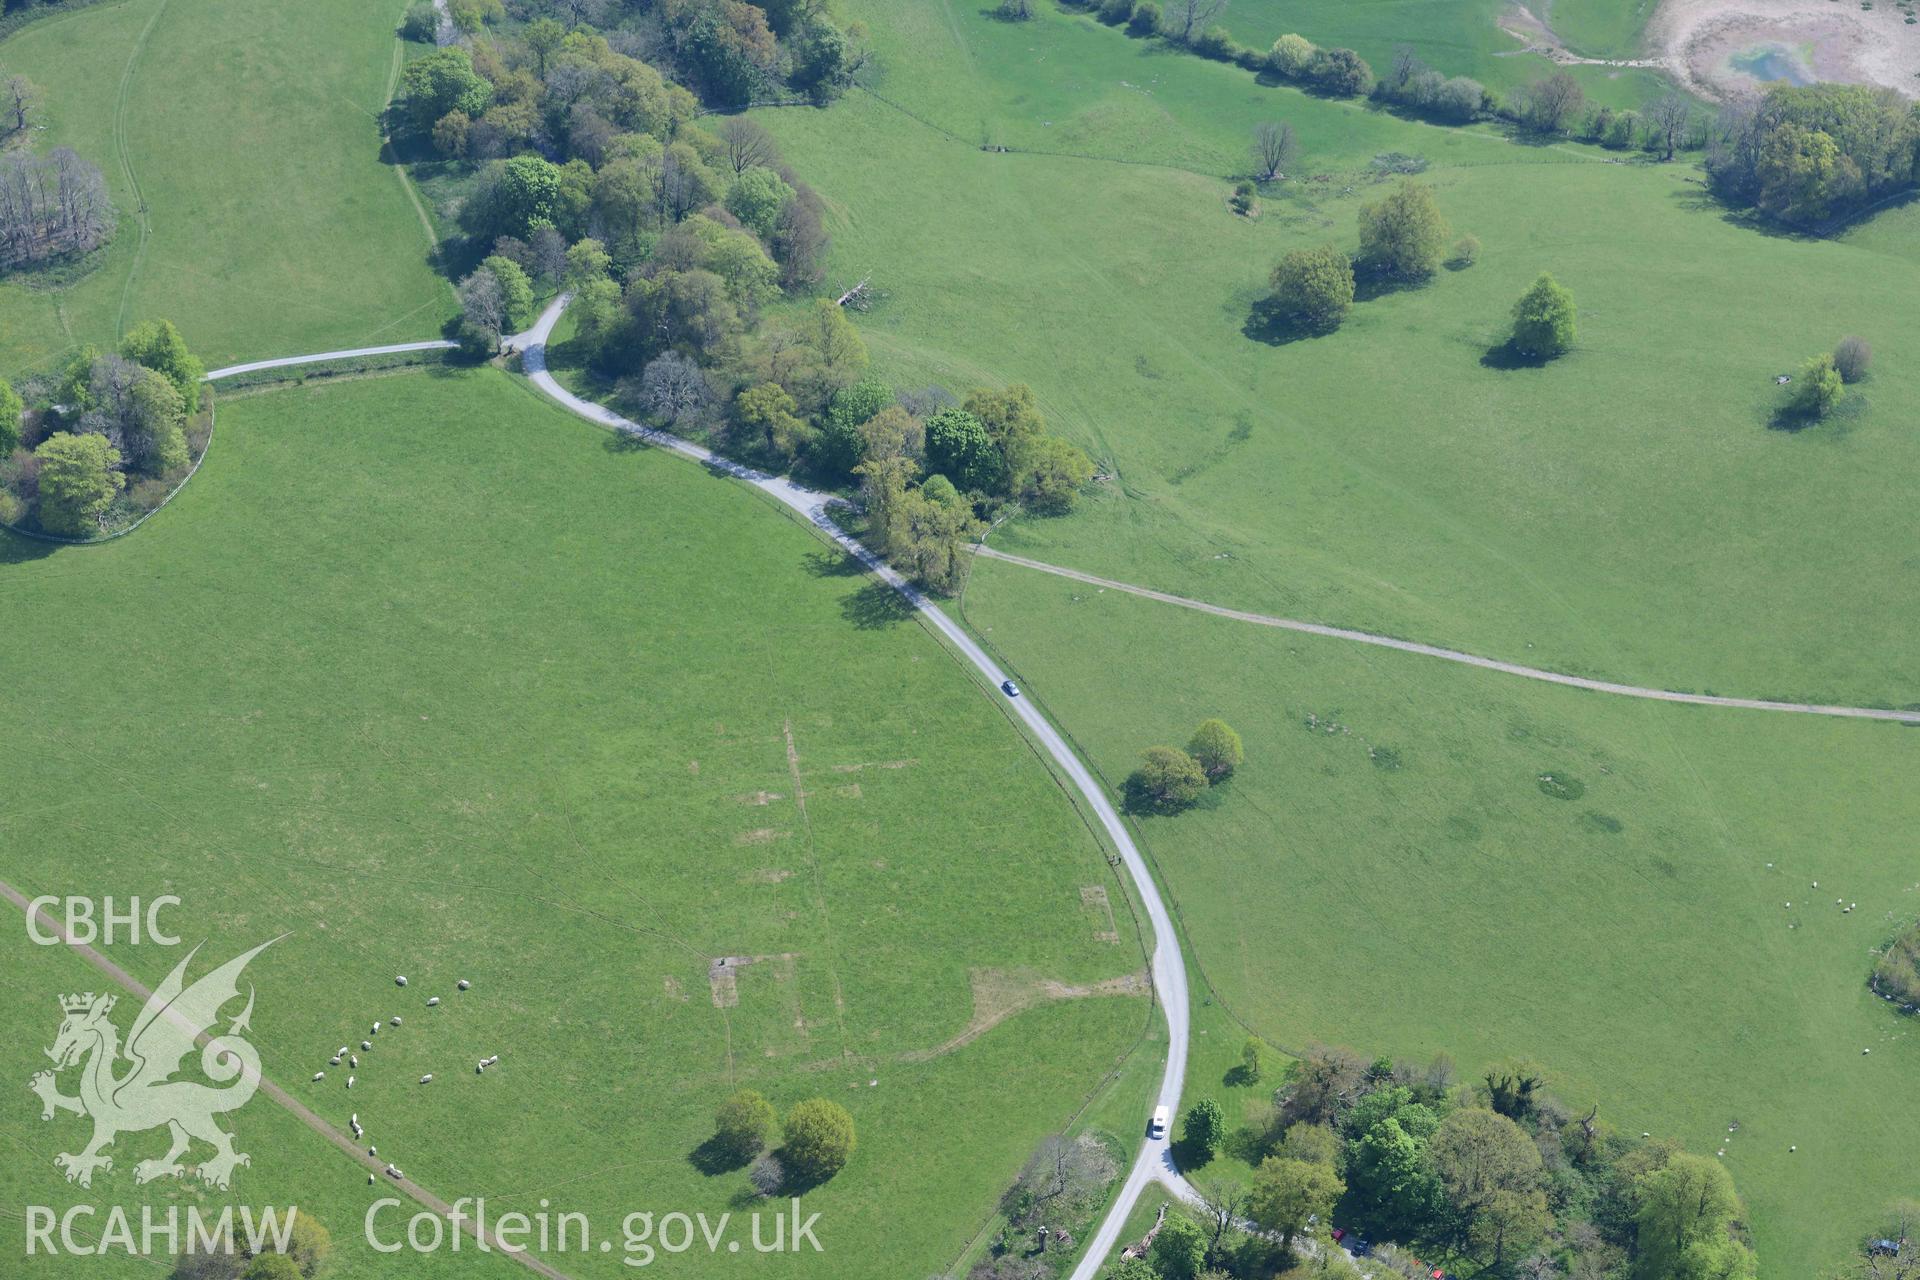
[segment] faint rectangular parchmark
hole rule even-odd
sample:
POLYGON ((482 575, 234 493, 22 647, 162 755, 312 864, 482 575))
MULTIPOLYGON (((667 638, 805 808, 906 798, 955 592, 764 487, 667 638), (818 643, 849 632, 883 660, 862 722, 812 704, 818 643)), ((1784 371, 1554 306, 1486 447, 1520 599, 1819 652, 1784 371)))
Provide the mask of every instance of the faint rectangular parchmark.
POLYGON ((784 981, 792 978, 797 953, 779 953, 767 955, 737 956, 722 956, 710 961, 708 976, 712 1003, 719 1008, 730 1008, 738 1006, 738 993, 737 976, 740 969, 760 963, 777 963, 779 967, 776 977, 784 981))
POLYGON ((1081 886, 1080 894, 1083 910, 1088 916, 1092 925, 1094 940, 1115 945, 1119 942, 1119 935, 1108 892, 1104 885, 1081 886))

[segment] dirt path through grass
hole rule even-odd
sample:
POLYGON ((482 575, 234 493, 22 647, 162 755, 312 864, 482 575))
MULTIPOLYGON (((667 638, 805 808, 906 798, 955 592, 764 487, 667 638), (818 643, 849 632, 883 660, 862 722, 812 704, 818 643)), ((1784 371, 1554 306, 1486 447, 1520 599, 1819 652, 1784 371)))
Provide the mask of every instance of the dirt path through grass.
MULTIPOLYGON (((484 1233, 472 1218, 465 1214, 455 1215, 454 1207, 406 1178, 386 1178, 387 1182, 421 1206, 453 1222, 461 1230, 485 1246, 507 1254, 523 1266, 548 1280, 572 1280, 569 1276, 524 1249, 510 1248, 492 1233, 484 1233)), ((118 986, 143 1001, 151 999, 152 991, 92 946, 75 942, 58 920, 34 908, 29 897, 7 882, 0 880, 0 897, 4 897, 118 986)), ((304 1125, 372 1174, 378 1177, 387 1166, 376 1157, 366 1154, 358 1143, 346 1137, 262 1074, 258 1090, 304 1125)), ((196 1037, 196 1044, 205 1044, 210 1038, 203 1032, 196 1037)))

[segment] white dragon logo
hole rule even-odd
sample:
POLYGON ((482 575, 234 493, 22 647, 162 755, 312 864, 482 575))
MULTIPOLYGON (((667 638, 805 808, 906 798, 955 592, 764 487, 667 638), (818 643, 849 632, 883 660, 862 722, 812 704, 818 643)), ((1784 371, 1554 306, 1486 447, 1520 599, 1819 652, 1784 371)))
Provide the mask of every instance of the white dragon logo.
POLYGON ((91 1142, 78 1154, 59 1153, 54 1162, 69 1181, 88 1188, 95 1170, 112 1170, 113 1159, 102 1152, 121 1134, 167 1126, 173 1143, 164 1158, 141 1160, 134 1171, 137 1184, 186 1173, 178 1159, 196 1138, 215 1147, 214 1157, 199 1164, 199 1178, 214 1187, 227 1190, 235 1167, 250 1164, 250 1156, 234 1150, 234 1137, 213 1123, 215 1115, 236 1110, 252 1098, 262 1077, 258 1052, 237 1034, 248 1029, 255 999, 249 985, 246 1006, 223 1034, 207 1038, 200 1062, 204 1075, 224 1088, 173 1078, 187 1054, 217 1020, 221 1008, 239 995, 238 980, 246 965, 277 938, 239 956, 183 990, 183 975, 199 948, 195 947, 148 999, 134 1023, 124 1050, 109 1016, 117 997, 91 993, 61 997, 64 1020, 48 1054, 55 1070, 36 1073, 29 1086, 43 1101, 42 1120, 51 1120, 57 1110, 92 1117, 95 1127, 91 1142), (77 1097, 58 1093, 56 1074, 82 1063, 77 1097), (132 1066, 121 1076, 114 1070, 123 1056, 132 1066))

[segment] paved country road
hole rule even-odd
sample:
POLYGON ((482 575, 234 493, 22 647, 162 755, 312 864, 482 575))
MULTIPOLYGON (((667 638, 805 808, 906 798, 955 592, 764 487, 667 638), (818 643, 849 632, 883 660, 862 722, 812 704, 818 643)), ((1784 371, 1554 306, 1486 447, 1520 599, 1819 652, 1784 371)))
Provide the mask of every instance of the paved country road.
MULTIPOLYGON (((551 303, 531 329, 506 341, 509 349, 520 351, 524 372, 540 390, 577 415, 608 428, 642 439, 754 486, 799 513, 905 599, 987 682, 1076 788, 1122 858, 1153 929, 1154 943, 1150 966, 1154 989, 1167 1019, 1169 1049, 1155 1103, 1177 1113, 1185 1073, 1189 1028, 1189 997, 1184 960, 1171 918, 1140 852, 1106 794, 1061 735, 1027 697, 1007 698, 998 690, 1008 676, 969 635, 911 583, 840 528, 829 515, 830 496, 719 457, 703 447, 627 419, 609 409, 574 395, 552 378, 545 365, 545 343, 570 298, 565 294, 551 303)), ((1145 1140, 1107 1216, 1091 1238, 1071 1280, 1090 1280, 1099 1270, 1142 1191, 1155 1180, 1165 1183, 1184 1199, 1199 1198, 1179 1175, 1169 1153, 1169 1135, 1145 1140)), ((1147 1116, 1139 1117, 1144 1135, 1147 1116)))
MULTIPOLYGON (((571 297, 564 293, 547 306, 531 329, 504 340, 504 349, 520 353, 525 374, 539 390, 579 417, 660 447, 757 488, 804 517, 875 576, 899 593, 985 680, 1074 785, 1120 855, 1153 928, 1151 977, 1168 1023, 1168 1053, 1155 1103, 1176 1114, 1184 1080, 1190 1023, 1187 976, 1177 933, 1147 865, 1105 792, 1057 730, 1027 697, 1006 699, 998 690, 1008 676, 969 635, 911 583, 840 528, 830 516, 835 497, 723 458, 694 443, 632 421, 603 406, 574 395, 553 378, 545 363, 546 343, 571 297)), ((1920 711, 1793 703, 1681 693, 1572 676, 1373 633, 1235 610, 981 547, 977 554, 1089 584, 1241 621, 1398 650, 1526 678, 1622 696, 1723 707, 1920 723, 1920 711)), ((1168 1137, 1144 1141, 1108 1214, 1091 1238, 1070 1280, 1092 1280, 1116 1244, 1126 1219, 1144 1190, 1156 1181, 1190 1204, 1201 1198, 1173 1164, 1168 1137)), ((431 340, 254 361, 210 371, 208 382, 255 371, 375 355, 454 348, 455 342, 431 340)), ((289 1096, 271 1088, 274 1098, 359 1159, 357 1150, 289 1096)), ((443 1204, 412 1184, 400 1184, 414 1200, 444 1212, 443 1204)), ((551 1278, 560 1274, 528 1254, 515 1259, 551 1278)), ((113 972, 124 987, 139 988, 96 953, 88 958, 113 972)), ((0 883, 0 894, 26 904, 16 891, 0 883)))

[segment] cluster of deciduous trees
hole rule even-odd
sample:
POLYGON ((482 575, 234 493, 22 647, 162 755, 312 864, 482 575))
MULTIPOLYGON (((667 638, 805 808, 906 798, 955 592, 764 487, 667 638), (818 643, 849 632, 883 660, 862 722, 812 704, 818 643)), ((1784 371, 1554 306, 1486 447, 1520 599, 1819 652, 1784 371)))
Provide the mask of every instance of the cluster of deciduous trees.
POLYGON ((768 308, 784 293, 804 293, 820 281, 827 243, 820 198, 782 160, 771 136, 753 120, 731 116, 708 128, 693 93, 670 78, 683 73, 711 96, 712 78, 683 70, 726 28, 798 75, 799 51, 824 28, 816 5, 688 2, 635 26, 626 24, 608 34, 543 16, 480 47, 439 49, 408 65, 395 108, 394 126, 419 144, 473 168, 472 184, 457 210, 475 267, 460 283, 466 342, 482 353, 529 320, 538 291, 563 286, 573 291, 574 351, 646 417, 766 464, 803 469, 831 483, 859 482, 866 497, 872 538, 904 570, 940 590, 958 586, 983 514, 1009 500, 1046 513, 1067 510, 1093 471, 1082 451, 1048 433, 1027 389, 975 390, 963 404, 932 390, 896 404, 892 388, 863 378, 868 354, 841 304, 822 298, 803 310, 768 308), (754 33, 776 36, 771 53, 754 33))
MULTIPOLYGON (((819 0, 667 0, 643 5, 610 0, 513 0, 513 15, 527 22, 526 35, 542 56, 561 47, 570 32, 601 29, 622 55, 662 67, 712 105, 734 110, 764 99, 799 93, 825 104, 845 90, 866 59, 863 30, 858 23, 842 29, 819 0)), ((450 0, 449 12, 456 29, 469 33, 506 15, 501 0, 450 0)), ((431 11, 408 15, 409 31, 419 39, 433 28, 431 11)))
POLYGON ((20 149, 0 156, 0 271, 36 265, 89 252, 110 238, 115 225, 114 211, 99 168, 63 146, 41 156, 20 149))
POLYGON ((1078 1238, 1083 1236, 1104 1204, 1120 1167, 1108 1145, 1091 1133, 1071 1138, 1058 1136, 1046 1138, 999 1204, 1006 1224, 991 1242, 987 1254, 970 1268, 967 1280, 1046 1280, 1072 1267, 1078 1238))
POLYGON ((1210 786, 1226 781, 1244 761, 1244 750, 1240 735, 1223 721, 1213 717, 1200 724, 1185 750, 1161 745, 1144 751, 1141 766, 1127 777, 1122 790, 1129 811, 1139 813, 1175 814, 1194 805, 1210 786))
POLYGON ((1790 423, 1813 423, 1825 419, 1841 402, 1849 385, 1862 381, 1868 375, 1873 351, 1864 338, 1849 336, 1841 340, 1832 352, 1811 358, 1791 385, 1780 413, 1790 423))
POLYGON ((1260 69, 1276 79, 1298 84, 1329 96, 1346 97, 1365 95, 1374 88, 1375 78, 1371 67, 1353 50, 1338 47, 1322 48, 1295 33, 1280 36, 1264 54, 1260 69))
POLYGON ((172 1280, 310 1280, 327 1266, 331 1253, 331 1237, 324 1225, 305 1211, 290 1211, 293 1220, 283 1243, 276 1241, 253 1241, 235 1234, 231 1229, 216 1233, 210 1241, 189 1239, 171 1271, 172 1280), (262 1245, 262 1252, 252 1252, 255 1243, 262 1245))
POLYGON ((1714 190, 1730 201, 1753 206, 1770 218, 1794 226, 1814 226, 1920 184, 1920 107, 1887 88, 1856 85, 1823 84, 1801 87, 1778 85, 1762 96, 1744 98, 1730 105, 1723 113, 1709 145, 1707 168, 1714 190))
MULTIPOLYGON (((1418 283, 1430 278, 1445 258, 1451 231, 1437 205, 1432 185, 1402 180, 1383 199, 1363 205, 1359 212, 1359 249, 1351 255, 1333 244, 1291 251, 1273 268, 1268 310, 1283 323, 1311 332, 1330 332, 1344 322, 1355 296, 1356 273, 1387 282, 1418 283)), ((1456 248, 1456 256, 1470 262, 1472 255, 1456 248)))
POLYGON ((1068 511, 1093 471, 1080 449, 1049 433, 1028 388, 1021 383, 999 390, 977 388, 958 404, 943 389, 933 388, 898 399, 882 384, 865 379, 834 395, 820 432, 823 468, 852 459, 851 472, 859 477, 872 540, 900 568, 937 590, 955 591, 964 577, 969 544, 985 534, 982 516, 1008 500, 1047 515, 1068 511))
POLYGON ((698 1158, 714 1169, 748 1167, 754 1189, 763 1196, 804 1189, 835 1176, 851 1156, 857 1143, 854 1121, 844 1106, 818 1097, 795 1104, 781 1122, 772 1104, 756 1090, 742 1088, 729 1096, 716 1112, 714 1135, 698 1158), (781 1145, 771 1150, 777 1128, 781 1145))
POLYGON ((483 46, 441 48, 408 64, 394 110, 394 127, 414 144, 467 167, 472 176, 456 212, 469 243, 464 260, 485 259, 461 290, 476 346, 523 319, 513 265, 532 282, 554 286, 569 272, 568 247, 590 237, 600 247, 615 296, 591 298, 596 358, 613 372, 635 371, 678 340, 643 316, 628 324, 617 316, 621 284, 644 278, 652 295, 675 297, 676 316, 696 315, 702 346, 723 343, 750 328, 759 308, 782 290, 805 290, 820 281, 827 241, 819 197, 783 162, 767 133, 752 121, 729 117, 712 129, 699 125, 696 95, 592 29, 543 18, 483 46))
POLYGON ((91 537, 123 525, 154 509, 176 487, 204 446, 211 429, 211 394, 199 383, 204 370, 170 321, 149 321, 130 331, 117 354, 88 348, 73 360, 57 383, 44 381, 31 388, 32 410, 15 390, 0 380, 0 523, 21 524, 63 537, 91 537))
POLYGON ((1453 123, 1470 122, 1496 105, 1498 101, 1479 82, 1467 77, 1448 77, 1426 65, 1409 46, 1400 46, 1388 73, 1380 78, 1373 91, 1375 97, 1453 123))
POLYGON ((1162 1251, 1157 1242, 1143 1269, 1110 1271, 1113 1276, 1190 1280, 1210 1267, 1227 1276, 1263 1278, 1294 1266, 1343 1277, 1356 1275, 1327 1236, 1334 1223, 1378 1246, 1369 1264, 1375 1274, 1428 1275, 1431 1267, 1413 1270, 1417 1253, 1441 1251, 1483 1274, 1665 1280, 1696 1277, 1740 1280, 1754 1276, 1755 1263, 1733 1179, 1720 1162, 1684 1152, 1675 1144, 1620 1135, 1591 1108, 1583 1115, 1564 1107, 1526 1068, 1496 1068, 1472 1084, 1456 1083, 1451 1061, 1443 1055, 1423 1071, 1317 1045, 1294 1064, 1266 1115, 1235 1138, 1258 1163, 1250 1188, 1199 1182, 1207 1202, 1162 1251), (1295 1246, 1316 1238, 1313 1262, 1295 1246), (1240 1223, 1251 1222, 1263 1235, 1245 1233, 1240 1223))

